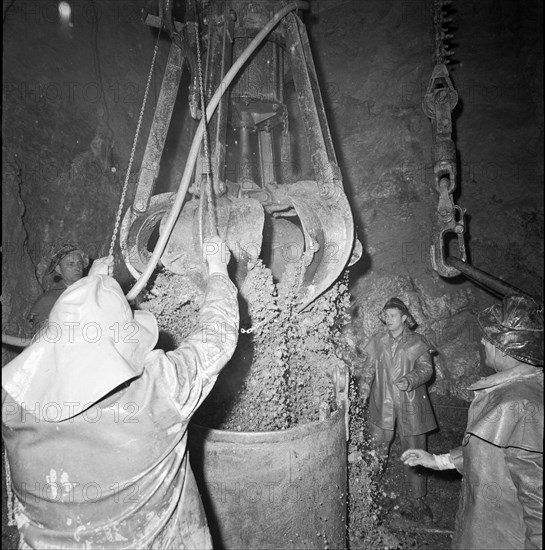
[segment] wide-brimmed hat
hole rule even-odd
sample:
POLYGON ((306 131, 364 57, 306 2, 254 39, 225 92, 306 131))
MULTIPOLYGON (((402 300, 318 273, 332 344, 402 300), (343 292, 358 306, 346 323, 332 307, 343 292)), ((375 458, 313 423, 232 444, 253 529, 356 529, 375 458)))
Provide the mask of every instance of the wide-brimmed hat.
POLYGON ((80 413, 122 384, 142 373, 146 356, 154 347, 158 338, 158 327, 155 317, 148 311, 132 311, 119 285, 113 278, 103 275, 94 275, 81 279, 69 287, 59 298, 50 312, 47 325, 35 336, 30 346, 3 368, 2 386, 13 399, 23 407, 27 404, 34 411, 40 411, 49 404, 53 404, 62 413, 55 416, 54 421, 64 420, 80 413))
POLYGON ((496 304, 477 314, 477 319, 485 339, 504 353, 523 362, 538 366, 543 366, 543 334, 544 329, 543 312, 543 304, 528 296, 515 294, 505 296, 500 304, 496 304))
POLYGON ((48 269, 47 273, 53 273, 56 267, 64 257, 73 252, 81 254, 83 262, 83 266, 86 267, 89 265, 89 257, 83 250, 83 249, 76 244, 70 243, 65 243, 60 249, 56 251, 51 260, 48 269))
POLYGON ((416 328, 417 324, 414 318, 410 312, 408 308, 402 300, 396 297, 391 297, 386 303, 379 314, 379 318, 383 323, 387 323, 386 322, 384 314, 386 309, 396 309, 400 310, 403 315, 406 315, 407 319, 406 321, 408 328, 412 330, 416 328))

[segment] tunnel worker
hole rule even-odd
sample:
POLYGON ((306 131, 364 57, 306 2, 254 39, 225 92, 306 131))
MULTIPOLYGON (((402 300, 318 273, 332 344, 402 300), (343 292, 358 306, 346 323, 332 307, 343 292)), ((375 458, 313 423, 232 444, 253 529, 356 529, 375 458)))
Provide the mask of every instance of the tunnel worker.
MULTIPOLYGON (((395 436, 396 430, 399 434, 403 450, 413 447, 427 448, 427 433, 437 427, 426 386, 434 372, 430 346, 425 337, 415 332, 416 322, 401 298, 392 297, 384 306, 379 317, 386 325, 388 329, 385 333, 376 335, 367 344, 364 349, 367 359, 375 365, 370 367, 374 374, 370 390, 368 414, 368 425, 372 444, 379 456, 381 475, 385 470, 392 442, 395 436)), ((405 467, 405 488, 400 512, 408 519, 418 518, 430 523, 433 519, 432 512, 425 499, 427 492, 426 474, 413 468, 405 467)))
POLYGON ((463 476, 458 513, 456 517, 453 549, 529 549, 542 548, 543 465, 543 305, 529 297, 521 295, 507 295, 503 300, 480 313, 477 318, 483 334, 484 362, 497 372, 469 386, 476 393, 468 411, 468 422, 462 446, 442 455, 432 455, 419 448, 407 450, 401 457, 406 465, 418 465, 437 470, 456 468, 463 476))
POLYGON ((112 258, 96 260, 88 276, 72 284, 53 306, 47 325, 33 338, 33 343, 3 369, 3 436, 7 453, 14 500, 14 515, 25 548, 192 549, 212 548, 208 525, 186 451, 188 421, 213 387, 219 373, 232 356, 237 342, 239 320, 237 292, 227 273, 228 249, 217 236, 205 241, 204 253, 208 267, 208 281, 198 327, 175 351, 153 350, 159 334, 156 319, 149 311, 132 311, 118 283, 106 274, 112 258))
POLYGON ((53 306, 62 293, 71 285, 83 277, 83 270, 89 265, 89 258, 79 246, 70 243, 62 246, 53 256, 46 274, 53 277, 53 283, 48 290, 37 299, 32 306, 27 318, 35 331, 46 321, 53 306))

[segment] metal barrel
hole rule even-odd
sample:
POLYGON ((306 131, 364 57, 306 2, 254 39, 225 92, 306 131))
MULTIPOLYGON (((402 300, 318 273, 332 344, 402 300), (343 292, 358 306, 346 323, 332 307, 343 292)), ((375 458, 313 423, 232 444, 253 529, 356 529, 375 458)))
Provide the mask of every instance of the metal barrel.
POLYGON ((241 432, 210 429, 190 424, 188 445, 191 464, 202 497, 215 549, 285 549, 346 548, 346 502, 347 480, 346 436, 344 411, 340 410, 331 414, 329 419, 275 432, 241 432))

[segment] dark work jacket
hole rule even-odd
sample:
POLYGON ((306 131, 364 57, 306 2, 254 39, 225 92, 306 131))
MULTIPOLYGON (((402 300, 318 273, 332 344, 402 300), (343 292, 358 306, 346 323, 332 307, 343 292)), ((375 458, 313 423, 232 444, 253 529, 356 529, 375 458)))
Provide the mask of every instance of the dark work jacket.
POLYGON ((475 397, 470 407, 468 424, 462 446, 450 452, 451 458, 463 479, 453 545, 454 549, 529 549, 542 548, 542 526, 543 424, 543 373, 541 369, 523 364, 515 368, 495 374, 470 386, 475 392, 475 397))
POLYGON ((394 340, 389 332, 373 337, 365 348, 369 360, 375 363, 375 375, 371 386, 369 406, 369 422, 383 429, 393 430, 396 424, 401 436, 417 435, 429 432, 437 427, 433 411, 425 384, 429 381, 433 374, 433 366, 429 350, 431 346, 422 335, 405 329, 400 338, 399 344, 392 357, 391 346, 394 340), (401 391, 394 382, 402 377, 409 381, 409 391, 401 391))

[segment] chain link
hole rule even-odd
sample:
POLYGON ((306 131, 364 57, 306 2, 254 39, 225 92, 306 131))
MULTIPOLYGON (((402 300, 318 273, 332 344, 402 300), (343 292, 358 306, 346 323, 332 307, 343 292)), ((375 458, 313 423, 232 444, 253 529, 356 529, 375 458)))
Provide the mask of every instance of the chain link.
POLYGON ((436 218, 433 231, 430 257, 433 269, 443 277, 455 277, 461 272, 448 264, 449 246, 444 238, 449 234, 453 234, 457 237, 459 258, 466 262, 464 209, 454 203, 453 196, 456 187, 457 173, 456 147, 452 137, 453 130, 451 112, 458 102, 458 94, 454 88, 446 65, 453 54, 447 43, 453 36, 443 25, 451 23, 452 19, 446 13, 452 0, 434 0, 434 9, 433 16, 435 36, 434 66, 422 105, 424 112, 431 119, 434 145, 434 182, 439 195, 439 200, 436 212, 436 218))
POLYGON ((129 181, 137 143, 149 92, 149 90, 159 47, 159 42, 162 29, 162 19, 159 25, 159 31, 157 37, 145 91, 136 130, 124 183, 122 191, 111 241, 108 255, 112 257, 119 228, 129 181))
MULTIPOLYGON (((195 12, 197 21, 193 22, 195 31, 195 38, 197 53, 197 64, 201 110, 201 116, 204 120, 203 147, 204 152, 205 186, 201 191, 201 196, 206 195, 208 210, 208 221, 210 233, 213 235, 217 234, 217 225, 212 182, 212 168, 208 129, 208 122, 206 118, 206 108, 204 86, 204 81, 202 65, 202 55, 200 43, 200 36, 197 11, 195 3, 195 12)), ((201 227, 201 240, 203 237, 203 232, 201 227)))
POLYGON ((449 57, 455 54, 453 51, 449 51, 448 41, 453 38, 453 34, 447 31, 447 29, 443 26, 452 23, 452 18, 445 13, 445 12, 451 4, 453 0, 434 0, 433 9, 433 15, 435 40, 434 61, 435 64, 439 64, 443 63, 448 64, 450 61, 449 57))
POLYGON ((272 321, 276 323, 275 318, 278 314, 277 312, 272 315, 266 318, 260 322, 247 329, 241 328, 240 327, 240 332, 244 334, 250 334, 254 332, 266 324, 270 323, 272 321))
POLYGON ((206 118, 206 109, 204 89, 204 80, 202 66, 202 56, 200 44, 200 35, 198 22, 196 20, 194 23, 195 37, 197 53, 197 62, 200 98, 201 106, 201 116, 204 117, 204 128, 203 143, 205 162, 206 175, 211 173, 211 163, 209 145, 208 126, 206 118))

